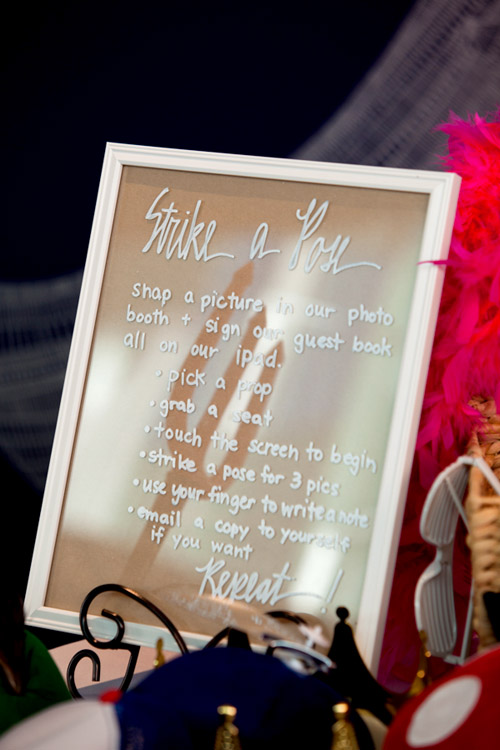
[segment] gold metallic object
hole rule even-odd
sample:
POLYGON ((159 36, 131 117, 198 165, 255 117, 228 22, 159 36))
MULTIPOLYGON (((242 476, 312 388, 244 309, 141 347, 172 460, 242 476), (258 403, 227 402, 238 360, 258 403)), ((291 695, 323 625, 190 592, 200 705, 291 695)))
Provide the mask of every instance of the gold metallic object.
POLYGON ((215 741, 214 750, 241 750, 241 746, 239 738, 239 729, 234 725, 234 721, 237 711, 235 707, 230 705, 222 705, 217 708, 219 714, 222 718, 222 722, 217 731, 215 741))
POLYGON ((335 721, 333 728, 333 733, 332 750, 359 750, 359 747, 353 725, 349 719, 350 708, 348 703, 342 702, 334 705, 333 710, 335 721))
POLYGON ((412 684, 407 694, 410 698, 421 694, 431 682, 429 674, 429 661, 431 654, 427 647, 427 636, 424 630, 419 630, 419 636, 421 643, 419 661, 419 666, 412 684))
POLYGON ((161 667, 165 663, 165 659, 163 653, 163 639, 159 638, 156 642, 156 655, 153 663, 154 669, 161 667))

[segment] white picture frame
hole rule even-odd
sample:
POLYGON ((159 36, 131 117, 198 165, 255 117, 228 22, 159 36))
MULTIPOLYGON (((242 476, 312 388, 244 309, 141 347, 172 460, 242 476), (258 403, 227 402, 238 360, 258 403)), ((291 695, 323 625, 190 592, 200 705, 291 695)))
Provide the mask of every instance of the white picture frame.
MULTIPOLYGON (((100 343, 106 336, 113 348, 113 330, 121 347, 131 327, 128 320, 141 309, 144 316, 154 314, 147 305, 151 302, 161 314, 163 303, 168 311, 170 302, 160 295, 167 289, 175 293, 183 285, 179 280, 184 272, 186 283, 174 314, 176 338, 182 351, 185 346, 194 347, 191 329, 185 325, 187 345, 180 337, 183 334, 180 312, 186 308, 186 289, 193 287, 197 317, 193 320, 197 335, 209 319, 215 322, 217 313, 225 308, 212 307, 209 299, 203 312, 196 307, 200 297, 218 294, 228 302, 221 289, 214 290, 214 279, 198 281, 199 272, 207 273, 218 264, 225 270, 228 265, 243 266, 253 253, 252 265, 260 264, 262 295, 267 310, 270 309, 266 295, 275 305, 281 283, 293 275, 296 280, 301 273, 300 284, 295 282, 288 288, 299 290, 294 298, 300 301, 291 305, 299 320, 296 327, 309 330, 314 325, 315 352, 304 350, 298 354, 306 339, 302 334, 288 335, 288 322, 271 330, 282 330, 279 339, 288 358, 277 376, 276 354, 273 375, 280 384, 286 373, 287 382, 293 385, 293 404, 299 408, 300 378, 311 385, 310 391, 321 392, 322 403, 314 405, 314 393, 309 398, 310 403, 285 432, 290 435, 291 445, 296 446, 302 464, 291 463, 295 460, 290 449, 290 456, 282 461, 278 449, 266 456, 267 464, 285 476, 281 484, 288 484, 288 495, 276 496, 277 505, 288 502, 288 496, 294 507, 306 502, 302 494, 294 495, 290 484, 298 480, 295 475, 301 474, 301 481, 306 479, 306 470, 311 469, 308 483, 322 479, 331 489, 340 484, 334 504, 340 498, 347 508, 347 497, 343 495, 344 482, 350 482, 349 469, 357 456, 358 463, 369 459, 370 451, 379 451, 382 461, 374 459, 377 475, 376 498, 371 499, 370 511, 365 512, 362 501, 356 501, 358 517, 369 517, 369 540, 362 554, 363 561, 355 564, 363 570, 351 574, 361 584, 361 592, 356 601, 360 604, 348 607, 353 611, 356 640, 364 658, 373 671, 377 668, 395 560, 445 268, 440 263, 446 260, 460 181, 455 174, 204 153, 116 144, 107 145, 60 411, 51 459, 25 603, 27 624, 79 633, 78 608, 73 601, 65 605, 65 596, 71 599, 76 589, 79 602, 96 584, 111 582, 133 587, 152 600, 176 621, 158 594, 158 586, 149 587, 150 567, 134 582, 116 579, 115 569, 108 576, 107 563, 98 563, 99 571, 90 572, 87 582, 86 571, 91 567, 91 557, 86 561, 82 550, 93 548, 94 528, 97 547, 108 545, 112 531, 103 531, 103 523, 92 501, 96 494, 95 488, 88 498, 89 516, 81 516, 82 506, 87 504, 85 489, 73 490, 70 481, 85 488, 85 476, 94 475, 85 464, 94 427, 89 427, 89 437, 85 438, 86 414, 93 402, 92 388, 97 392, 101 372, 109 372, 95 364, 95 370, 89 368, 94 351, 107 351, 108 344, 100 343), (344 447, 337 441, 331 443, 325 436, 318 445, 325 461, 313 476, 316 432, 302 435, 300 429, 307 429, 308 415, 312 408, 325 415, 325 424, 336 422, 336 415, 329 413, 328 375, 338 364, 332 365, 333 355, 339 351, 346 353, 336 377, 350 381, 365 400, 366 424, 358 426, 363 435, 368 435, 366 444, 374 448, 365 448, 365 437, 356 442, 356 427, 343 427, 344 433, 351 436, 351 444, 344 447), (384 359, 384 345, 379 343, 382 355, 363 349, 359 353, 353 347, 360 342, 365 347, 368 324, 375 328, 380 343, 382 333, 386 333, 381 320, 394 319, 388 327, 399 343, 392 348, 385 336, 385 361, 398 349, 397 371, 388 376, 376 370, 384 359), (188 255, 187 262, 175 255, 175 241, 169 243, 161 233, 160 215, 165 221, 175 216, 175 211, 184 212, 185 244, 177 243, 179 253, 183 250, 188 255), (335 282, 339 294, 348 295, 337 310, 334 299, 330 309, 320 301, 314 314, 314 284, 321 285, 322 294, 328 277, 328 284, 335 282), (219 232, 222 234, 231 225, 232 238, 240 235, 249 240, 240 246, 216 244, 219 232), (370 399, 387 418, 383 437, 378 437, 378 425, 382 424, 380 414, 370 423, 370 399), (328 218, 337 205, 343 206, 339 214, 338 227, 344 220, 348 225, 349 237, 344 229, 335 229, 336 217, 326 228, 328 218), (378 404, 385 392, 383 382, 387 377, 394 380, 393 392, 387 396, 390 409, 378 404), (384 302, 389 295, 397 295, 398 304, 406 312, 394 312, 384 302), (218 201, 215 228, 209 239, 211 201, 218 201), (300 307, 302 279, 304 284, 311 284, 308 305, 300 307), (328 330, 324 319, 315 319, 320 310, 336 309, 327 315, 336 323, 328 330), (130 242, 130 249, 122 250, 127 255, 127 271, 121 274, 120 248, 130 242), (294 226, 299 240, 286 244, 280 222, 287 225, 288 236, 292 236, 294 226), (85 526, 85 542, 72 545, 73 535, 85 526), (137 292, 142 308, 133 309, 135 289, 130 280, 137 279, 137 292), (373 310, 359 301, 373 293, 373 310), (268 292, 267 282, 278 276, 278 288, 268 292), (119 290, 122 278, 128 274, 127 291, 119 290), (326 383, 316 386, 324 364, 326 383), (355 329, 360 315, 366 318, 364 328, 355 329), (387 249, 387 237, 393 237, 396 250, 387 249), (170 284, 171 269, 178 269, 175 284, 170 284), (64 569, 75 567, 68 580, 64 579, 64 569), (300 362, 303 374, 295 375, 295 363, 300 362), (170 188, 171 196, 158 190, 158 185, 170 188), (147 274, 138 269, 141 263, 149 263, 147 274), (121 295, 119 303, 112 301, 116 289, 121 295), (342 470, 346 477, 338 481, 335 472, 342 470), (353 246, 351 263, 343 263, 353 246), (316 359, 307 367, 303 364, 309 356, 316 359), (284 244, 273 244, 273 232, 284 244), (368 313, 376 315, 379 320, 370 323, 368 313), (365 375, 372 368, 374 372, 363 385, 365 375), (391 269, 391 256, 397 261, 397 268, 391 269), (114 319, 108 330, 103 321, 114 319), (205 250, 200 247, 201 238, 205 237, 205 250), (268 207, 273 219, 265 219, 268 207), (379 264, 377 253, 381 252, 384 258, 379 264), (379 278, 385 278, 379 293, 379 278), (340 465, 335 464, 337 455, 341 456, 340 465), (74 515, 70 532, 66 528, 74 515), (351 320, 358 308, 358 319, 351 320), (195 227, 203 225, 197 236, 195 227), (336 346, 333 331, 339 336, 336 346), (323 243, 314 243, 323 235, 323 243), (408 260, 403 259, 408 246, 408 260), (197 215, 195 206, 200 195, 197 215), (195 260, 195 247, 200 260, 195 260), (352 294, 352 307, 347 307, 352 294), (183 186, 176 192, 177 182, 183 186), (286 265, 273 267, 274 262, 286 265), (345 371, 352 365, 353 373, 345 371), (161 201, 168 197, 170 204, 161 201), (313 311, 309 318, 306 309, 313 311), (255 234, 248 229, 255 226, 255 234), (170 248, 172 256, 166 260, 170 248), (356 243, 358 235, 364 238, 356 243), (156 196, 152 203, 149 196, 156 196)), ((333 532, 311 531, 312 542, 289 543, 294 534, 297 536, 299 527, 279 514, 273 519, 269 504, 265 515, 262 498, 270 485, 260 484, 261 496, 255 498, 254 515, 264 524, 259 535, 255 528, 256 519, 240 508, 237 518, 248 519, 248 524, 242 521, 241 529, 248 528, 247 560, 241 558, 243 569, 249 571, 257 565, 268 566, 270 580, 276 579, 277 570, 285 570, 279 563, 276 570, 266 561, 266 549, 270 560, 277 560, 284 548, 292 561, 290 570, 294 569, 295 551, 320 544, 330 546, 328 549, 314 549, 316 572, 327 566, 329 550, 336 556, 343 554, 346 569, 354 547, 364 544, 359 539, 365 539, 359 531, 359 539, 349 536, 349 554, 334 549, 340 537, 333 532), (263 537, 268 520, 276 535, 270 542, 263 537), (258 558, 253 567, 243 564, 258 558), (277 542, 289 532, 284 544, 277 542)), ((143 392, 145 399, 151 386, 151 363, 142 366, 139 351, 148 336, 148 343, 153 336, 143 325, 125 347, 136 363, 132 367, 134 400, 143 392), (147 369, 146 385, 141 385, 141 369, 147 369)), ((320 610, 316 601, 313 614, 321 620, 325 609, 325 626, 328 631, 335 619, 335 607, 345 603, 338 579, 332 574, 317 590, 322 592, 308 595, 322 601, 320 610)), ((126 640, 152 646, 160 631, 147 620, 127 622, 126 640)), ((217 374, 206 376, 214 379, 224 373, 228 356, 238 357, 234 348, 229 356, 230 340, 222 345, 206 363, 211 366, 221 357, 225 360, 221 370, 213 365, 217 374)), ((200 627, 181 627, 189 643, 201 645, 211 635, 200 627)), ((272 417, 261 410, 256 435, 262 434, 267 428, 271 444, 283 445, 284 437, 277 436, 282 442, 273 443, 271 424, 263 425, 264 413, 277 424, 286 417, 272 417)), ((107 474, 103 463, 95 487, 110 487, 109 475, 115 471, 112 454, 105 465, 109 468, 107 474)), ((107 621, 95 615, 96 634, 108 638, 114 629, 107 621)), ((300 599, 302 594, 290 595, 287 606, 308 613, 307 599, 300 599)), ((136 502, 124 498, 128 505, 130 519, 124 518, 125 510, 120 515, 120 524, 133 520, 138 529, 136 502)), ((119 414, 128 402, 126 397, 108 419, 103 406, 102 425, 119 421, 119 414)), ((268 404, 287 399, 287 386, 275 385, 268 404)), ((267 367, 252 362, 249 364, 262 370, 244 382, 262 383, 261 376, 267 367)), ((256 485, 240 482, 236 496, 249 495, 256 485)), ((183 530, 189 532, 183 538, 194 538, 194 523, 181 520, 183 530)), ((205 535, 199 543, 207 548, 216 538, 215 530, 205 535)), ((170 231, 172 239, 182 224, 163 226, 164 232, 170 231)), ((113 393, 124 386, 108 383, 108 398, 113 400, 113 393)), ((239 409, 239 419, 253 419, 254 412, 239 409)), ((209 404, 197 404, 198 418, 207 413, 209 404)), ((316 494, 315 507, 326 506, 325 496, 316 494)), ((203 595, 212 591, 205 571, 203 595)), ((139 492, 145 480, 133 478, 138 483, 129 492, 139 492)), ((111 431, 102 446, 117 442, 111 431)), ((367 478, 361 494, 368 495, 371 478, 367 478)), ((182 549, 172 557, 182 567, 182 549)), ((349 399, 349 381, 342 396, 344 404, 349 399)), ((244 322, 234 344, 244 339, 244 322)), ((197 385, 191 392, 193 404, 198 399, 197 385)), ((269 602, 257 603, 263 612, 273 607, 266 606, 269 602)), ((137 441, 149 440, 150 436, 139 435, 136 429, 137 441)), ((122 350, 111 360, 115 362, 123 359, 122 350)), ((121 489, 116 490, 116 504, 121 502, 121 489)), ((307 518, 302 525, 304 529, 313 529, 307 518)), ((241 462, 244 467, 249 461, 248 450, 241 462)), ((221 516, 220 529, 223 519, 235 520, 234 515, 221 516)), ((166 550, 166 541, 152 543, 166 550)), ((235 561, 226 556, 224 562, 228 567, 235 561)), ((222 446, 222 441, 209 447, 214 451, 222 446)), ((186 568, 191 564, 186 550, 186 568)), ((114 528, 110 512, 109 529, 114 528)), ((182 370, 170 367, 169 373, 182 370)), ((168 495, 168 480, 163 488, 168 495)), ((346 587, 346 597, 353 586, 346 587)), ((261 405, 269 394, 262 395, 261 405)), ((138 423, 147 417, 137 416, 138 423)), ((356 412, 357 423, 363 421, 356 412)), ((106 500, 104 491, 100 507, 106 500)), ((155 356, 161 359, 157 346, 155 356)), ((159 399, 151 399, 157 407, 159 399)), ((127 470, 120 467, 120 476, 127 470)), ((243 539, 238 547, 244 550, 243 539)), ((262 579, 265 573, 258 567, 262 579)), ((177 507, 168 506, 173 513, 177 507)), ((146 457, 152 454, 143 450, 146 457)), ((194 579, 200 581, 201 573, 194 579)), ((243 578, 238 579, 243 587, 243 578)), ((207 517, 200 515, 208 523, 207 517)))

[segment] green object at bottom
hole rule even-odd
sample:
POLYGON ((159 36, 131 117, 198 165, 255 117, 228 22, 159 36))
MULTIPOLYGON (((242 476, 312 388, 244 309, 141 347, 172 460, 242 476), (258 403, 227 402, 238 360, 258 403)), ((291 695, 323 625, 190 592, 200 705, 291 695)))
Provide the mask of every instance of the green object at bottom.
POLYGON ((63 678, 48 651, 37 637, 25 630, 25 648, 26 682, 24 693, 20 695, 14 694, 8 685, 6 680, 0 673, 0 734, 14 725, 39 711, 59 702, 70 699, 70 695, 63 678))

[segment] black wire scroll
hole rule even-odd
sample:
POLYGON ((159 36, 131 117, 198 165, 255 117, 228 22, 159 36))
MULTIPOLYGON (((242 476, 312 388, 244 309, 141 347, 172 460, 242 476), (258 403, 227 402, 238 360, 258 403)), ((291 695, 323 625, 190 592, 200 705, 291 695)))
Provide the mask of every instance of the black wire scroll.
MULTIPOLYGON (((137 663, 140 647, 132 644, 126 644, 122 642, 125 632, 125 625, 121 616, 107 609, 101 611, 102 616, 114 621, 117 629, 116 635, 110 641, 102 641, 95 638, 89 629, 87 617, 89 609, 94 599, 103 593, 113 592, 122 594, 132 599, 143 606, 158 618, 173 637, 181 653, 184 654, 188 652, 187 646, 179 631, 167 615, 154 604, 136 591, 122 585, 110 583, 97 586, 88 593, 81 606, 79 620, 82 633, 89 644, 99 649, 125 650, 129 652, 129 658, 126 673, 118 690, 125 692, 130 685, 137 663)), ((83 698, 75 685, 75 673, 77 665, 85 658, 90 658, 92 662, 92 680, 96 682, 100 681, 101 663, 98 654, 89 649, 83 649, 74 655, 68 664, 67 673, 67 681, 69 690, 73 698, 83 698)))
MULTIPOLYGON (((140 646, 124 643, 125 623, 120 615, 107 609, 101 609, 101 615, 113 621, 116 626, 116 634, 110 641, 97 640, 91 632, 88 622, 88 612, 93 601, 101 594, 114 592, 127 596, 143 606, 158 618, 173 637, 181 654, 188 653, 188 648, 180 632, 167 615, 143 595, 121 584, 108 583, 100 585, 91 590, 85 598, 80 609, 79 622, 82 633, 88 643, 95 648, 103 650, 120 650, 129 652, 129 659, 125 675, 118 689, 124 693, 130 686, 137 664, 140 646)), ((69 691, 73 698, 82 698, 75 681, 76 668, 82 660, 88 658, 92 663, 92 682, 99 682, 101 674, 101 663, 98 653, 87 648, 76 653, 69 662, 66 675, 69 691)), ((217 633, 203 648, 214 648, 227 638, 228 645, 251 649, 251 647, 246 634, 232 627, 227 627, 217 633)), ((266 612, 269 617, 288 620, 296 624, 306 623, 304 619, 292 612, 281 610, 266 612)))

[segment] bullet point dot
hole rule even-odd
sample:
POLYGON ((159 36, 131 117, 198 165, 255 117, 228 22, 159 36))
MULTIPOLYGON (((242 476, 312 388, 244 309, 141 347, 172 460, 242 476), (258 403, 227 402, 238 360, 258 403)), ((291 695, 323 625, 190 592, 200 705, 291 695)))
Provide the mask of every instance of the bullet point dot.
POLYGON ((162 371, 163 370, 157 370, 155 373, 156 376, 159 377, 163 374, 162 371))
POLYGON ((144 432, 146 433, 150 433, 151 431, 151 427, 148 425, 147 424, 144 428, 144 432))
POLYGON ((139 455, 141 458, 145 458, 146 457, 146 453, 143 449, 142 451, 140 451, 139 455))
POLYGON ((157 403, 153 400, 151 400, 149 404, 152 407, 154 407, 156 404, 157 403))
POLYGON ((136 477, 133 481, 133 485, 135 486, 139 486, 140 482, 141 481, 137 478, 136 477))
POLYGON ((134 511, 134 507, 133 506, 129 506, 128 508, 128 512, 131 513, 135 512, 134 511))

